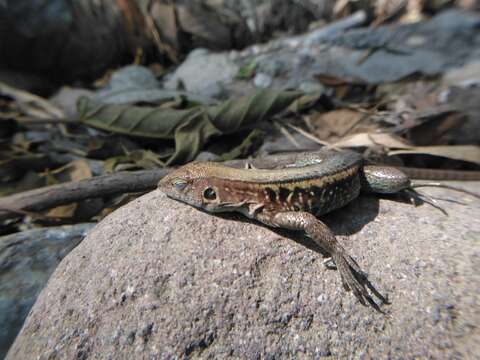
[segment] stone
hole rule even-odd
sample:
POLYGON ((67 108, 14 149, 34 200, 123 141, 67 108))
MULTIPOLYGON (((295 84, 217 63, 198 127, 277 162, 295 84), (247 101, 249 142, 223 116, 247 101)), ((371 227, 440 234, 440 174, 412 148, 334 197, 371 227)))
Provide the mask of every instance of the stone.
MULTIPOLYGON (((215 216, 169 199, 157 190, 135 200, 106 217, 60 264, 39 297, 6 359, 46 358, 135 358, 158 359, 183 358, 318 358, 324 356, 335 358, 474 358, 480 351, 479 339, 480 263, 480 203, 467 195, 444 189, 421 189, 431 196, 456 200, 440 204, 447 209, 449 217, 427 204, 417 207, 391 198, 378 200, 377 196, 362 196, 344 208, 323 218, 338 236, 340 241, 366 272, 377 289, 388 296, 391 304, 383 307, 388 316, 361 305, 352 294, 343 290, 337 271, 325 269, 322 257, 310 240, 294 232, 276 231, 234 214, 215 216)), ((478 183, 457 184, 478 192, 478 183)))
POLYGON ((212 53, 205 49, 196 49, 190 53, 186 59, 175 71, 164 84, 165 88, 170 89, 177 89, 179 84, 182 83, 187 91, 203 95, 208 97, 225 96, 225 85, 231 83, 239 70, 239 66, 233 61, 227 53, 212 53))
POLYGON ((0 359, 4 358, 10 345, 14 340, 23 323, 41 290, 45 285, 61 259, 80 243, 84 236, 95 225, 91 223, 85 223, 71 226, 70 225, 48 228, 34 229, 0 237, 0 359))
POLYGON ((273 81, 272 77, 270 75, 263 73, 257 73, 254 78, 253 81, 255 87, 263 89, 271 86, 273 81))
MULTIPOLYGON (((156 103, 171 101, 181 96, 185 97, 192 101, 196 101, 206 105, 213 103, 212 99, 208 96, 172 89, 162 89, 152 70, 146 67, 138 65, 129 65, 115 71, 112 75, 107 85, 103 88, 97 91, 93 99, 99 102, 111 104, 133 104, 141 102, 156 103)), ((214 90, 218 93, 222 90, 214 90)))

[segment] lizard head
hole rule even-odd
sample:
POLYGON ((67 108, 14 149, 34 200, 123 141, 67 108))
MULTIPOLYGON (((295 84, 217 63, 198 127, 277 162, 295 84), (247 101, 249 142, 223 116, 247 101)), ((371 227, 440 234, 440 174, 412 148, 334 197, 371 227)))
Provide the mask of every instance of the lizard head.
POLYGON ((158 189, 165 193, 169 197, 182 202, 186 203, 195 207, 204 209, 211 212, 220 211, 221 203, 219 189, 212 183, 212 179, 207 175, 209 163, 191 163, 177 169, 160 180, 158 185, 158 189))

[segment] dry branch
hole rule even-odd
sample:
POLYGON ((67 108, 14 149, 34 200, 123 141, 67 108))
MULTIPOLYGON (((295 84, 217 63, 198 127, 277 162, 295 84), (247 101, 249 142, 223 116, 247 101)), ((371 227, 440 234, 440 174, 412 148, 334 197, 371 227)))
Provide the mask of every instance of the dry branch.
MULTIPOLYGON (((156 188, 158 181, 172 170, 171 168, 163 168, 165 169, 150 170, 131 172, 122 172, 100 176, 85 180, 68 182, 27 191, 0 198, 0 221, 17 217, 24 214, 29 211, 37 212, 58 206, 92 198, 97 198, 125 193, 132 193, 152 190, 156 188)), ((293 155, 283 156, 273 155, 263 158, 255 159, 249 162, 259 168, 266 168, 273 163, 279 161, 279 159, 292 159, 293 155)), ((236 167, 244 167, 248 160, 233 160, 223 163, 229 166, 236 167)))
POLYGON ((94 178, 48 186, 0 198, 0 221, 17 216, 19 212, 27 210, 30 211, 41 211, 54 207, 86 199, 115 195, 115 194, 146 191, 154 189, 159 180, 168 173, 171 169, 160 169, 156 170, 129 172, 123 172, 95 177, 94 178))

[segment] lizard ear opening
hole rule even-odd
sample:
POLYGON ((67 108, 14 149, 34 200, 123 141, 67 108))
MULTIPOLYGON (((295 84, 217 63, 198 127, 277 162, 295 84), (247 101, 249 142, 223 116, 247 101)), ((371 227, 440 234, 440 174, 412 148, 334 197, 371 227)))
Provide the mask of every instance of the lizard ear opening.
POLYGON ((203 197, 208 200, 215 200, 217 196, 217 195, 214 189, 210 187, 208 187, 204 190, 203 195, 203 197))

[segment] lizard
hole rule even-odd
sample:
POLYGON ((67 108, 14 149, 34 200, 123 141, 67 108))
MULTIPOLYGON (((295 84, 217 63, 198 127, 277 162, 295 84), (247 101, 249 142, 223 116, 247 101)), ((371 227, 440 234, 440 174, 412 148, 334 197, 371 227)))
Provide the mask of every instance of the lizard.
MULTIPOLYGON (((383 194, 390 194, 407 191, 409 195, 418 194, 412 188, 423 186, 443 186, 437 183, 427 184, 414 184, 404 171, 394 167, 367 165, 360 154, 350 151, 322 151, 277 157, 273 168, 238 169, 211 162, 192 162, 175 170, 160 180, 157 188, 169 197, 212 213, 235 211, 271 227, 302 231, 329 254, 339 272, 343 286, 347 291, 351 290, 361 304, 371 306, 377 310, 381 311, 374 297, 380 300, 381 304, 389 304, 388 299, 375 289, 357 263, 340 244, 333 233, 318 217, 346 205, 358 197, 361 191, 383 194)), ((478 172, 473 172, 473 178, 467 174, 468 179, 480 179, 478 172)))

